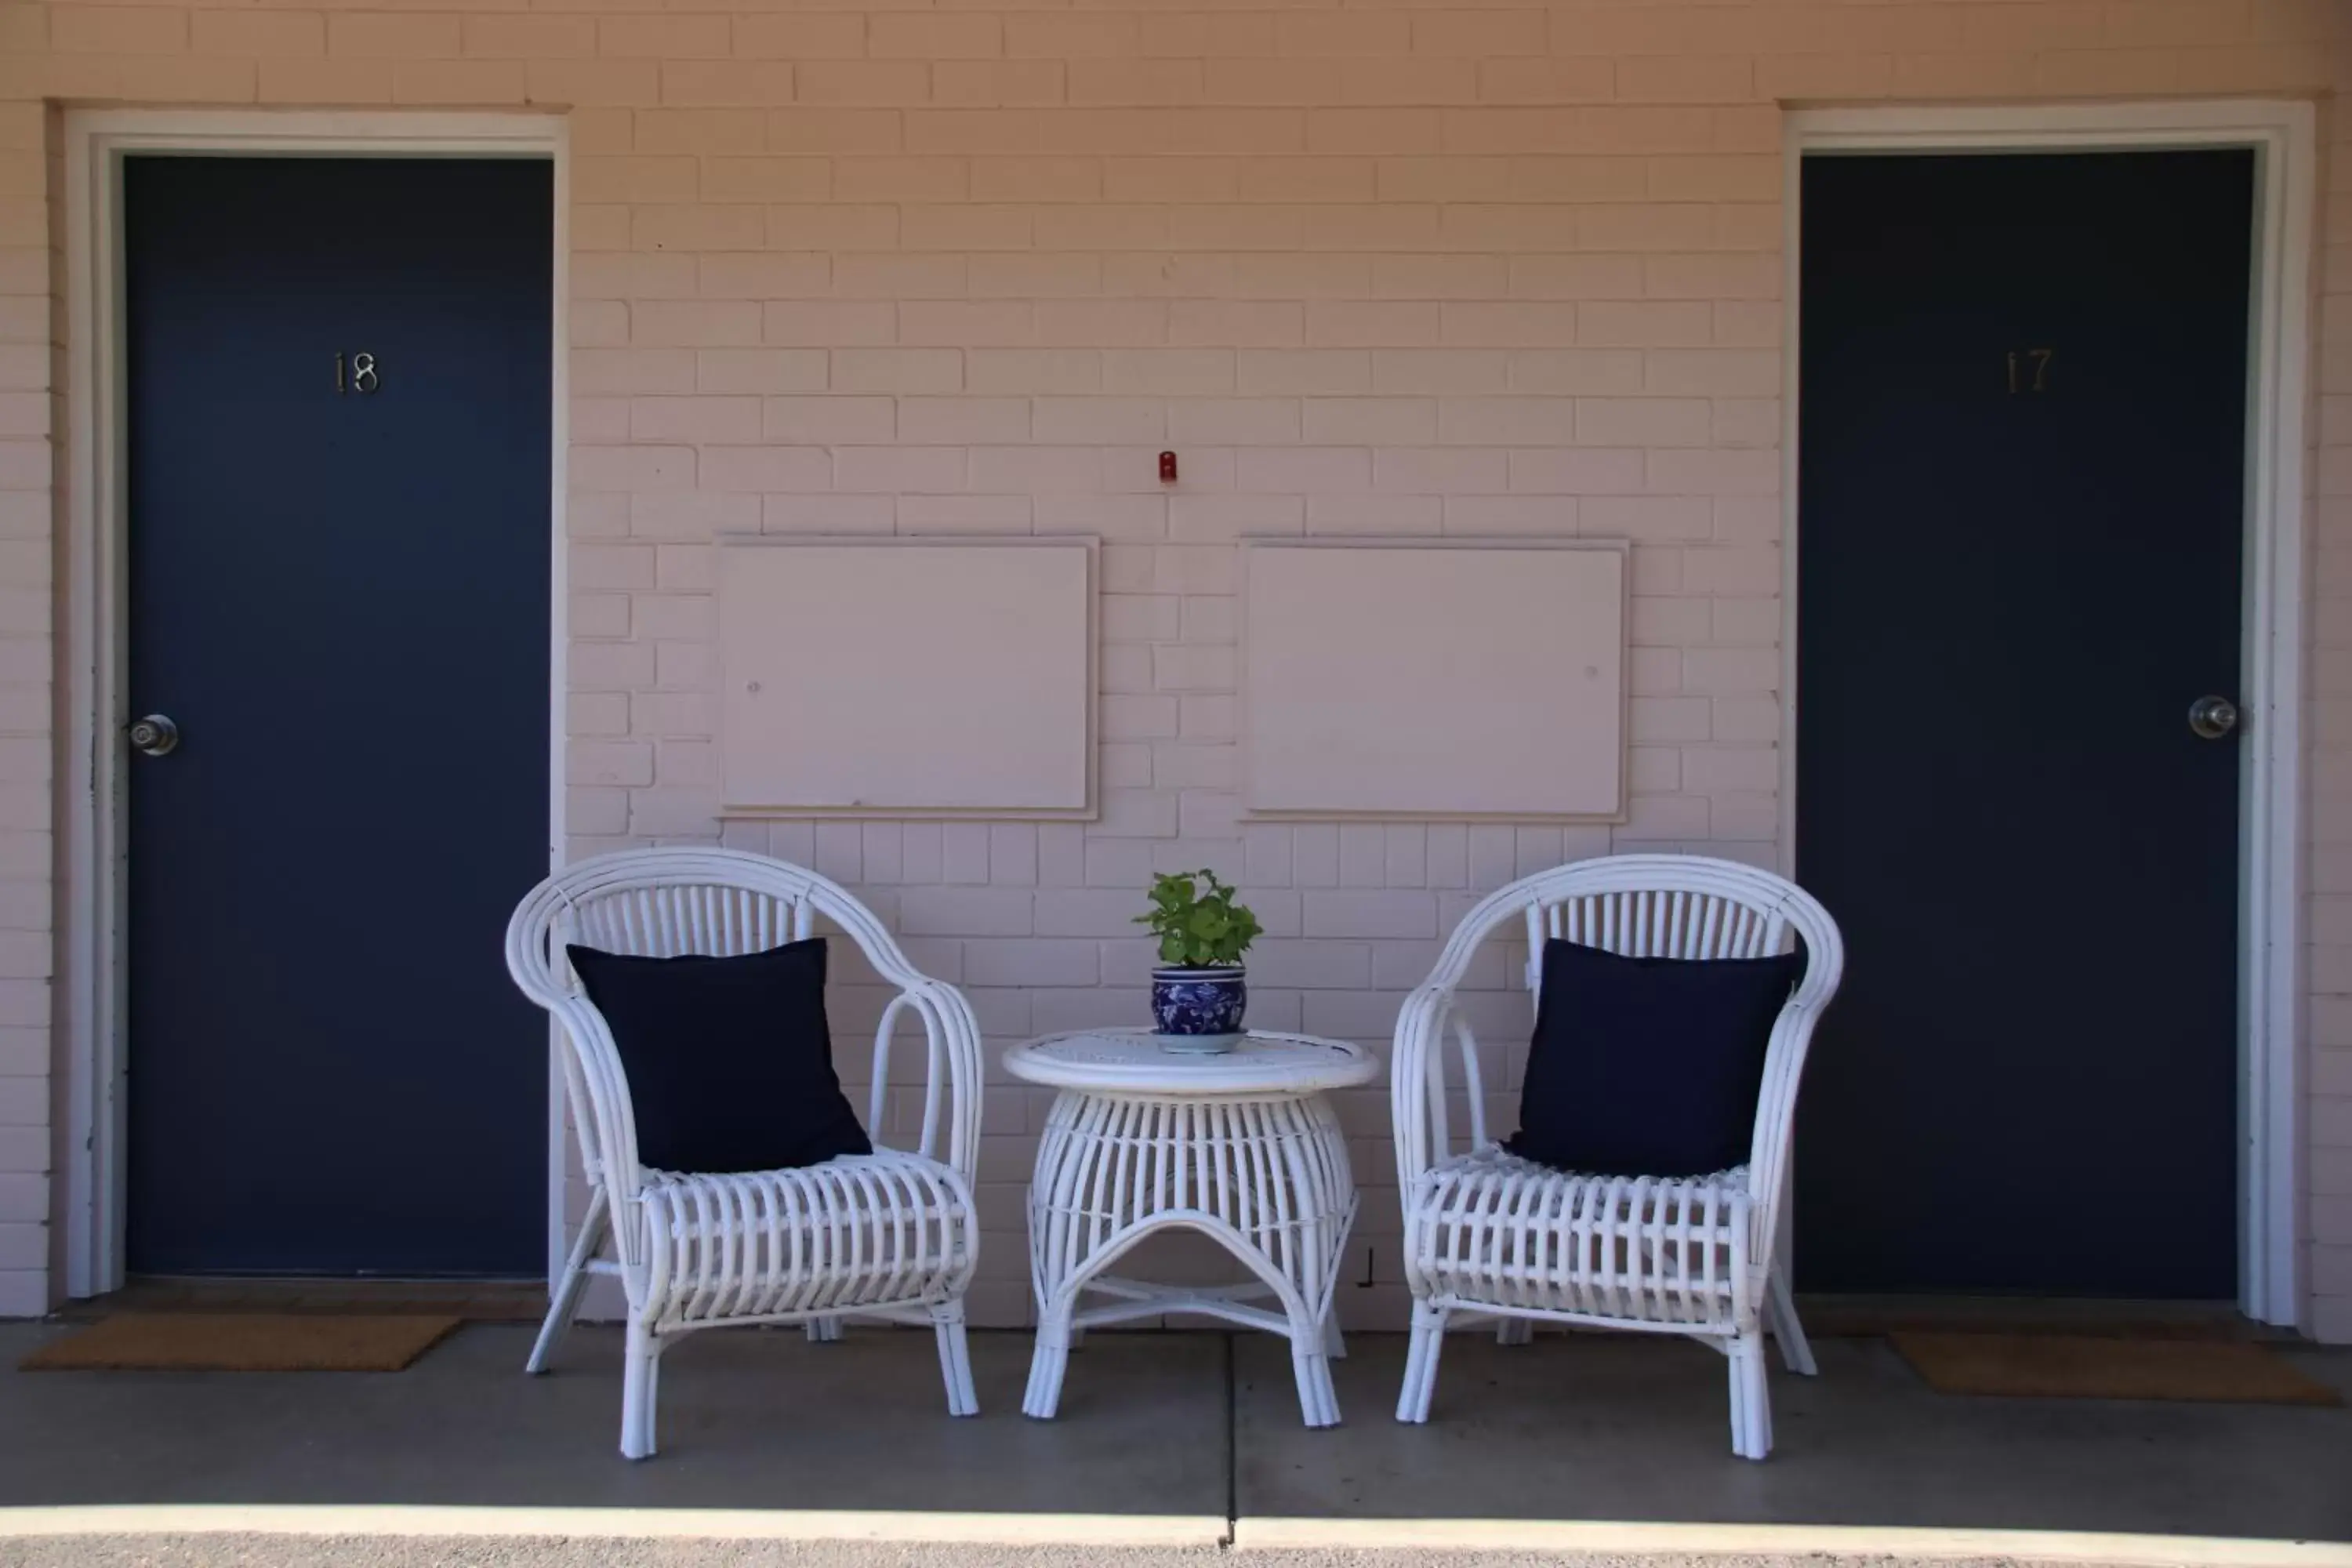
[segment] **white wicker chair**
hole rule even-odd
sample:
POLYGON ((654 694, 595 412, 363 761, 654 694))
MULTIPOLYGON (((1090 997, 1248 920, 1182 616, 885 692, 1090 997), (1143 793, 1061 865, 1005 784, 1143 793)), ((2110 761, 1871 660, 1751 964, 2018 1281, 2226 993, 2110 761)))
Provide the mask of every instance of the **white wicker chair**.
POLYGON ((804 1323, 811 1340, 835 1339, 845 1315, 934 1326, 950 1415, 976 1415, 963 1308, 980 1243, 971 1200, 982 1095, 979 1032, 968 1003, 954 988, 917 973, 877 919, 839 886, 814 873, 761 856, 709 847, 626 850, 586 859, 548 879, 523 899, 508 926, 507 962, 518 986, 562 1024, 568 1096, 592 1200, 525 1370, 543 1372, 592 1274, 617 1275, 629 1303, 620 1450, 633 1459, 655 1453, 658 1361, 665 1344, 693 1330, 736 1324, 804 1323), (628 1085, 605 1022, 573 979, 563 953, 567 942, 642 955, 744 954, 810 936, 817 914, 835 924, 900 993, 887 1007, 877 1033, 868 1132, 881 1129, 893 1027, 910 1012, 928 1033, 928 1074, 919 1141, 911 1152, 882 1148, 800 1169, 720 1174, 663 1172, 640 1164, 628 1085))
POLYGON ((1460 922, 1428 981, 1405 1000, 1397 1023, 1391 1074, 1394 1131, 1405 1225, 1404 1268, 1415 1306, 1398 1420, 1426 1421, 1446 1327, 1456 1315, 1497 1320, 1503 1342, 1525 1342, 1537 1321, 1689 1335, 1727 1354, 1734 1452, 1755 1460, 1769 1453, 1772 1432, 1761 1337, 1768 1322, 1791 1371, 1816 1370, 1792 1304, 1780 1246, 1794 1105, 1811 1033, 1840 979, 1843 953, 1837 925, 1817 901, 1784 879, 1733 862, 1695 857, 1635 855, 1589 860, 1527 878, 1485 898, 1460 922), (1629 955, 1740 959, 1785 952, 1801 935, 1808 963, 1770 1037, 1748 1164, 1695 1178, 1611 1177, 1562 1173, 1510 1155, 1488 1137, 1476 1044, 1454 994, 1475 952, 1488 936, 1513 919, 1525 922, 1528 987, 1539 994, 1543 941, 1556 936, 1629 955), (1451 1152, 1444 1049, 1449 1035, 1460 1048, 1469 1137, 1465 1152, 1451 1152))

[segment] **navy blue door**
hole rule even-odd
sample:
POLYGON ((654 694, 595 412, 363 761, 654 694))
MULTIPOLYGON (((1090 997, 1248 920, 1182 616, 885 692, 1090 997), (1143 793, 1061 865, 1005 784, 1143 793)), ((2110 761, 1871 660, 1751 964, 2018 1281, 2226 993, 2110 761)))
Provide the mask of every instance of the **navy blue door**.
POLYGON ((2238 806, 2242 734, 2200 735, 2189 720, 2199 698, 2239 700, 2252 153, 2218 151, 2078 155, 1811 157, 1802 170, 1798 870, 1846 932, 1848 977, 1817 1041, 1799 1120, 1798 1280, 1810 1289, 1979 1291, 2221 1299, 2235 1293, 2238 806))
POLYGON ((128 712, 169 716, 181 738, 166 755, 128 754, 128 1264, 134 1272, 523 1277, 543 1272, 547 1072, 543 1022, 507 982, 500 953, 505 916, 548 864, 551 178, 544 162, 135 157, 124 166, 129 481, 128 712))

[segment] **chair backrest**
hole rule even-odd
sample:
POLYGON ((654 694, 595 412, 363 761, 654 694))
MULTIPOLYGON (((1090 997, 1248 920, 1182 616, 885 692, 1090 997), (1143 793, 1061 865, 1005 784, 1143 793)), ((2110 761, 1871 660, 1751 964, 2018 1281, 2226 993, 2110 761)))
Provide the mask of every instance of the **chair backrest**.
POLYGON ((583 859, 548 878, 516 909, 509 928, 509 961, 517 981, 528 994, 570 994, 572 982, 562 949, 572 942, 612 952, 662 958, 694 953, 728 957, 810 937, 820 914, 856 941, 878 973, 902 986, 924 978, 908 964, 886 928, 845 889, 814 872, 767 857, 735 850, 681 847, 624 850, 583 859))
POLYGON ((1786 878, 1740 863, 1698 856, 1643 854, 1593 858, 1531 875, 1488 895, 1460 921, 1431 979, 1448 989, 1458 983, 1477 949, 1498 927, 1516 919, 1523 923, 1528 950, 1524 979, 1531 993, 1539 993, 1544 942, 1554 937, 1629 956, 1697 959, 1754 958, 1785 952, 1801 937, 1809 962, 1796 1000, 1827 1000, 1842 973, 1843 945, 1835 922, 1816 900, 1786 878))
MULTIPOLYGON (((1758 1109, 1749 1170, 1758 1221, 1768 1237, 1777 1219, 1795 1099, 1815 1019, 1836 990, 1843 970, 1843 941, 1835 921, 1816 900, 1784 877, 1736 862, 1696 856, 1642 854, 1589 859, 1524 878, 1486 897, 1457 925, 1424 989, 1451 994, 1481 946, 1500 926, 1521 921, 1528 947, 1526 983, 1539 999, 1543 943, 1554 936, 1626 955, 1713 959, 1748 958, 1786 952, 1801 939, 1807 966, 1772 1032, 1758 1109)), ((1465 1070, 1476 1072, 1465 1048, 1465 1070)))
POLYGON ((916 971, 882 923, 845 889, 816 873, 769 857, 705 846, 621 850, 583 859, 549 877, 523 898, 509 921, 505 949, 509 972, 520 989, 563 1022, 571 1048, 563 1057, 584 1167, 592 1183, 608 1173, 630 1182, 635 1157, 634 1121, 619 1061, 603 1022, 584 1002, 563 950, 571 942, 641 956, 739 955, 810 937, 820 916, 855 941, 874 970, 903 993, 885 1012, 877 1037, 868 1130, 878 1132, 887 1089, 891 1026, 903 1010, 915 1012, 929 1035, 929 1064, 919 1152, 930 1155, 946 1123, 949 1163, 967 1171, 976 1158, 980 1072, 978 1030, 961 994, 916 971))

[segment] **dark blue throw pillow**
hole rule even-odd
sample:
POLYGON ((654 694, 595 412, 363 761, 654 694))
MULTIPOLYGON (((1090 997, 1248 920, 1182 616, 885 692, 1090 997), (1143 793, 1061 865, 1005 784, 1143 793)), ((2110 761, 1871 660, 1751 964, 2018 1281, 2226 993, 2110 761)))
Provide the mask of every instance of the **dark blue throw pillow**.
POLYGON ((1688 1176, 1720 1171, 1748 1162, 1770 1031, 1805 965, 1801 952, 1752 960, 1630 958, 1555 938, 1545 944, 1538 1019, 1522 1092, 1519 1130, 1504 1146, 1515 1154, 1549 1166, 1595 1174, 1688 1176))
POLYGON ((571 945, 566 950, 591 1001, 607 1021, 627 1079, 642 1165, 677 1173, 723 1173, 803 1167, 841 1155, 871 1153, 872 1144, 842 1091, 831 1060, 829 1028, 824 1008, 826 941, 816 938, 741 956, 647 958, 571 945))

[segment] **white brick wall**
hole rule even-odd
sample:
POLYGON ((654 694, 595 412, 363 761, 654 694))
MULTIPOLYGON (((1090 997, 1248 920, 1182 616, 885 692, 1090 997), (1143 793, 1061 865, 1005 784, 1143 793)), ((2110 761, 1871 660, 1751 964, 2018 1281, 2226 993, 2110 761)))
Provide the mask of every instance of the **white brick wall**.
MULTIPOLYGON (((51 972, 51 571, 56 454, 49 437, 59 426, 54 364, 63 313, 56 308, 49 199, 58 172, 51 118, 38 103, 0 103, 0 1316, 39 1311, 47 1306, 53 1259, 49 1227, 52 1113, 48 977, 51 972)), ((33 41, 23 18, 0 11, 0 55, 33 41)))
MULTIPOLYGON (((1780 103, 2342 91, 2352 73, 2339 0, 2066 0, 1433 5, 1106 0, 1029 10, 856 0, 806 11, 712 0, 194 7, 162 4, 0 4, 0 1312, 37 1308, 50 1291, 39 1172, 47 1168, 51 299, 41 100, 567 107, 573 132, 571 809, 576 848, 719 835, 709 637, 714 531, 1088 531, 1104 535, 1102 820, 1080 826, 826 822, 725 830, 857 886, 938 972, 968 986, 992 1037, 1137 1016, 1148 952, 1126 922, 1148 872, 1208 864, 1244 883, 1272 933, 1256 961, 1256 1017, 1372 1039, 1475 893, 1562 858, 1635 846, 1691 847, 1769 861, 1777 830, 1781 198, 1780 103), (1633 820, 1603 828, 1240 826, 1233 790, 1234 537, 1373 531, 1573 532, 1633 539, 1633 820), (1185 482, 1165 492, 1153 465, 1162 445, 1180 450, 1185 482)), ((2352 1340, 2352 137, 2330 114, 2320 336, 2314 760, 2311 1325, 2352 1340)), ((1041 1099, 999 1084, 986 1155, 991 1317, 1022 1314, 1018 1193, 1041 1099)), ((1382 1100, 1352 1100, 1374 1278, 1395 1279, 1382 1100)), ((1493 1023, 1521 1032, 1525 999, 1496 994, 1493 1023)), ((1351 1299, 1392 1310, 1393 1286, 1351 1299)))

